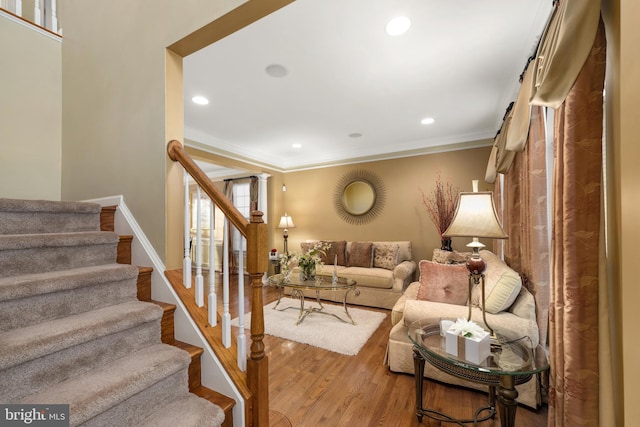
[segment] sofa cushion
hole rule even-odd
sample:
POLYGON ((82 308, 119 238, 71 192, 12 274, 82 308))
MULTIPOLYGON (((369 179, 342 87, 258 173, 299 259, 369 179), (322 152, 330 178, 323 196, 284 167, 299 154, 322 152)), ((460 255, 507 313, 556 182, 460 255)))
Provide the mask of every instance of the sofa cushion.
MULTIPOLYGON (((485 278, 485 308, 488 313, 498 313, 507 309, 511 306, 517 297, 522 286, 521 276, 502 261, 498 256, 487 250, 479 252, 486 263, 485 278)), ((482 291, 481 286, 476 286, 473 291, 472 300, 474 304, 481 305, 481 301, 482 291)))
POLYGON ((358 267, 371 268, 373 264, 373 242, 356 242, 351 243, 350 245, 347 262, 347 267, 358 267))
POLYGON ((359 284, 369 288, 388 289, 392 288, 394 279, 392 271, 384 269, 378 268, 348 267, 339 271, 339 276, 355 280, 357 288, 359 284))
POLYGON ((373 263, 373 267, 382 268, 386 269, 391 270, 398 264, 398 257, 400 248, 399 244, 391 242, 384 243, 378 242, 373 245, 374 250, 373 263))
POLYGON ((419 264, 420 278, 420 285, 417 295, 417 299, 421 300, 445 303, 459 305, 466 305, 468 301, 468 296, 469 272, 464 264, 453 265, 447 264, 441 264, 426 260, 421 260, 419 264))

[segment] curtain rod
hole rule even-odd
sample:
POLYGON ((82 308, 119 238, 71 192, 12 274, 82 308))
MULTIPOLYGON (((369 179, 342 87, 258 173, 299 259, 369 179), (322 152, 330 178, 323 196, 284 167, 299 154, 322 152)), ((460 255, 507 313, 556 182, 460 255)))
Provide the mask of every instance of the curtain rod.
MULTIPOLYGON (((522 72, 519 77, 519 82, 521 83, 523 82, 524 76, 530 64, 536 57, 536 53, 532 54, 527 60, 526 64, 522 72)), ((536 50, 537 52, 537 47, 536 50)))
POLYGON ((504 122, 507 117, 509 113, 512 109, 514 105, 515 102, 513 100, 507 107, 502 120, 502 123, 494 138, 494 139, 501 133, 504 122))
POLYGON ((225 182, 238 180, 247 179, 256 178, 258 177, 254 175, 250 175, 250 176, 241 177, 237 178, 229 178, 222 180, 225 182))

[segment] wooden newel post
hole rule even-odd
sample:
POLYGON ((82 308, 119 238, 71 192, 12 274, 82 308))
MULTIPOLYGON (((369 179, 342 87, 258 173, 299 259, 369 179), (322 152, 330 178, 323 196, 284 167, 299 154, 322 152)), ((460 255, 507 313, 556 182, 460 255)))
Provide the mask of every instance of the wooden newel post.
POLYGON ((252 289, 251 310, 251 344, 247 367, 248 384, 253 395, 252 426, 269 426, 269 378, 268 359, 265 353, 265 347, 263 342, 264 334, 264 307, 262 289, 262 278, 268 267, 268 241, 267 226, 262 219, 263 213, 259 211, 253 211, 247 231, 247 270, 250 276, 252 289))

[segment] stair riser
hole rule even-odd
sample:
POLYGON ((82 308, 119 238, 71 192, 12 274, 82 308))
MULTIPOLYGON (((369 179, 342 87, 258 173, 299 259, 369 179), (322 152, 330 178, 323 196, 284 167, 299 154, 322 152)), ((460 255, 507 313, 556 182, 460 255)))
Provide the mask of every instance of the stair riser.
POLYGON ((95 213, 86 214, 80 213, 64 213, 38 212, 25 213, 21 212, 4 212, 0 211, 0 234, 25 234, 48 233, 78 232, 81 231, 99 231, 100 213, 95 213))
POLYGON ((35 248, 4 250, 0 252, 0 277, 5 277, 38 273, 45 271, 55 271, 114 263, 117 248, 117 244, 110 244, 35 248))
MULTIPOLYGON (((86 421, 82 427, 95 427, 114 426, 118 425, 118 420, 126 419, 129 426, 138 426, 144 419, 163 408, 166 404, 181 396, 187 391, 186 383, 187 379, 187 369, 183 369, 165 378, 117 405, 86 421)), ((71 407, 71 425, 74 425, 73 407, 71 407)))
POLYGON ((18 328, 89 311, 95 309, 136 300, 136 279, 122 280, 51 293, 13 300, 0 302, 0 333, 18 328))
POLYGON ((87 342, 44 356, 5 370, 0 377, 0 402, 8 402, 15 401, 24 395, 36 393, 45 388, 75 376, 91 371, 97 367, 132 353, 142 348, 159 342, 159 319, 122 331, 87 342))

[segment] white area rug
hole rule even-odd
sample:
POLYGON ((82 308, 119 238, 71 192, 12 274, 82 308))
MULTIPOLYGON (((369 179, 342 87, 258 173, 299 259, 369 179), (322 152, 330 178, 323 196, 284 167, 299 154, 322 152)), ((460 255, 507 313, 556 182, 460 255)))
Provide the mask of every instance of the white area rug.
MULTIPOLYGON (((265 324, 265 333, 274 336, 314 346, 345 355, 356 355, 385 318, 385 313, 349 307, 349 313, 357 325, 346 323, 326 314, 314 313, 308 314, 302 323, 296 326, 300 304, 299 300, 290 298, 282 298, 277 310, 274 310, 275 302, 269 304, 264 307, 265 324), (283 307, 295 307, 281 311, 283 307)), ((323 302, 324 311, 335 314, 343 318, 347 318, 342 305, 336 305, 323 302)), ((249 330, 251 316, 249 312, 245 316, 245 328, 249 330)), ((305 301, 305 308, 312 307, 319 307, 317 302, 305 301)), ((238 326, 238 319, 236 318, 231 321, 232 326, 238 326)))

